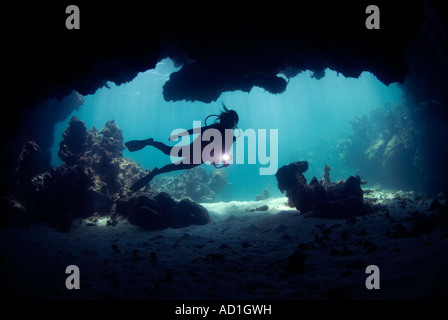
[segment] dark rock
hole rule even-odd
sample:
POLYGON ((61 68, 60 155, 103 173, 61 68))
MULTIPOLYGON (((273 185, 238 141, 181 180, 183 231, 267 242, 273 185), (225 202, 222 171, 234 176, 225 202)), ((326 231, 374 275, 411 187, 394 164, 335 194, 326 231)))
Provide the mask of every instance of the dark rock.
POLYGON ((325 166, 323 181, 319 182, 314 176, 308 185, 303 173, 308 169, 308 163, 305 161, 300 161, 281 167, 277 172, 276 177, 278 182, 278 186, 281 192, 285 192, 288 199, 288 204, 295 207, 303 213, 313 210, 313 216, 324 218, 348 218, 353 216, 366 214, 363 199, 363 192, 361 188, 361 179, 358 177, 349 177, 346 181, 342 181, 335 183, 331 183, 329 175, 330 168, 325 166))
POLYGON ((138 164, 122 157, 123 139, 121 131, 112 120, 107 122, 105 128, 99 132, 94 128, 86 130, 85 123, 73 117, 63 135, 63 139, 60 144, 59 155, 64 162, 60 167, 52 168, 46 172, 35 175, 39 171, 38 158, 39 148, 34 142, 27 143, 19 159, 19 164, 17 172, 20 199, 23 206, 34 220, 45 221, 59 230, 68 231, 74 218, 86 218, 96 213, 102 215, 113 214, 118 208, 123 210, 124 202, 120 201, 120 194, 124 187, 130 185, 134 179, 144 173, 138 164))
POLYGON ((325 199, 326 197, 325 191, 315 178, 311 182, 309 186, 303 173, 308 169, 308 162, 304 161, 294 162, 288 165, 282 167, 277 171, 276 176, 278 182, 278 186, 281 192, 285 192, 289 200, 289 204, 294 206, 303 213, 311 210, 314 202, 325 199))
POLYGON ((168 224, 161 212, 160 208, 157 202, 153 197, 153 194, 138 194, 131 197, 127 200, 127 203, 123 203, 123 198, 120 203, 119 208, 117 207, 119 213, 128 217, 128 221, 132 224, 134 224, 146 229, 162 229, 168 227, 168 224))
POLYGON ((275 175, 278 182, 278 188, 282 193, 290 189, 292 189, 299 183, 306 183, 306 180, 302 174, 308 170, 308 161, 301 161, 297 162, 294 162, 288 165, 280 167, 275 175))
POLYGON ((249 209, 245 211, 247 212, 252 212, 261 211, 265 211, 269 210, 269 206, 268 205, 265 205, 258 207, 254 209, 249 209))
POLYGON ((141 207, 147 207, 152 209, 156 211, 160 211, 160 208, 157 201, 152 197, 146 194, 145 194, 138 196, 135 201, 135 206, 137 209, 141 207))
POLYGON ((265 205, 261 206, 255 209, 258 211, 265 211, 269 210, 269 206, 268 205, 265 205))
POLYGON ((165 217, 169 226, 173 228, 181 228, 190 225, 190 221, 181 219, 179 204, 168 194, 164 192, 160 192, 153 198, 156 200, 161 212, 165 217))
POLYGON ((26 205, 33 213, 40 216, 42 220, 50 222, 54 226, 59 229, 58 226, 60 222, 63 230, 68 230, 70 221, 75 218, 87 218, 92 215, 96 210, 94 199, 94 177, 91 168, 80 163, 70 166, 64 165, 38 176, 34 177, 32 181, 34 190, 25 195, 26 205))
POLYGON ((204 207, 199 204, 193 202, 193 201, 186 199, 182 199, 179 203, 179 207, 182 217, 187 217, 187 221, 191 224, 196 225, 204 225, 210 222, 208 211, 204 207))
POLYGON ((29 187, 32 178, 39 173, 45 171, 45 166, 40 147, 33 141, 27 141, 23 146, 21 151, 17 162, 16 175, 17 183, 20 189, 25 189, 29 187))
POLYGON ((63 139, 60 143, 60 148, 58 154, 62 161, 68 165, 72 165, 76 163, 79 158, 86 150, 86 144, 87 130, 84 122, 77 119, 76 116, 73 116, 68 126, 63 134, 63 139))
POLYGON ((134 214, 129 215, 128 219, 130 223, 134 224, 146 229, 163 229, 168 227, 168 223, 161 213, 149 207, 143 205, 137 208, 133 213, 134 214))

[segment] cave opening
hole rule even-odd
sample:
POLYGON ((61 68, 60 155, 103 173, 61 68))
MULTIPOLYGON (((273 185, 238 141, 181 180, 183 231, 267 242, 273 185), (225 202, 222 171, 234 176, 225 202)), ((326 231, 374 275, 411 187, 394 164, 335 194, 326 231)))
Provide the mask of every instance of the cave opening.
MULTIPOLYGON (((385 86, 370 72, 363 72, 359 78, 346 77, 328 68, 319 75, 311 71, 305 71, 291 77, 286 72, 277 74, 288 81, 286 91, 280 94, 272 94, 259 87, 253 87, 249 92, 237 91, 222 93, 219 99, 210 103, 186 101, 165 101, 163 94, 164 85, 172 73, 179 71, 182 67, 177 66, 168 58, 159 62, 155 68, 139 73, 132 81, 119 85, 110 82, 92 94, 83 97, 84 103, 79 109, 74 111, 63 121, 55 124, 53 145, 51 149, 51 165, 56 166, 63 164, 58 155, 59 145, 64 131, 73 115, 85 122, 86 127, 101 130, 107 121, 114 120, 123 133, 124 141, 151 138, 169 144, 168 138, 175 128, 190 129, 194 120, 203 122, 208 115, 220 113, 223 103, 238 112, 240 120, 238 127, 243 130, 254 129, 278 130, 278 150, 270 150, 277 152, 278 167, 299 160, 306 160, 311 164, 306 178, 322 177, 325 165, 332 167, 332 179, 336 181, 352 175, 359 175, 372 185, 382 182, 374 167, 362 166, 363 159, 380 150, 373 150, 381 137, 381 122, 399 106, 403 107, 407 103, 402 89, 395 83, 385 86), (377 130, 359 140, 359 133, 363 130, 369 130, 377 130)), ((273 196, 279 195, 274 175, 259 175, 261 163, 241 163, 219 170, 225 170, 229 183, 216 199, 224 201, 237 200, 252 200, 265 189, 269 188, 273 196)), ((148 147, 138 152, 123 151, 123 156, 140 163, 143 169, 151 170, 169 163, 171 159, 154 148, 148 147)), ((203 165, 204 169, 209 172, 217 169, 209 165, 203 165)), ((381 168, 380 158, 370 161, 381 168)), ((176 171, 167 175, 175 177, 182 173, 176 171)), ((381 144, 387 145, 393 135, 381 144)), ((250 151, 245 150, 246 160, 250 151)), ((269 153, 269 136, 267 141, 269 153)))

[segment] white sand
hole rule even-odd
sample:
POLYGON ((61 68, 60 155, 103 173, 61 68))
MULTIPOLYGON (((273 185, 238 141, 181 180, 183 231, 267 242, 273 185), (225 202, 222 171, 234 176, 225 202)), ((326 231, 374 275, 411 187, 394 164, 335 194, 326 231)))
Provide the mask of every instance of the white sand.
POLYGON ((256 299, 409 299, 446 298, 448 294, 448 238, 445 230, 436 229, 432 234, 409 238, 392 238, 384 234, 392 225, 392 218, 398 221, 408 216, 409 211, 428 209, 432 199, 413 200, 412 193, 402 193, 407 205, 403 209, 403 200, 393 200, 397 194, 375 191, 369 197, 383 198, 378 201, 387 205, 389 216, 383 211, 354 220, 328 220, 311 217, 285 206, 286 198, 257 201, 203 204, 209 211, 212 222, 205 226, 192 226, 181 229, 167 229, 159 231, 147 231, 121 220, 115 227, 105 226, 104 219, 92 227, 87 220, 77 221, 68 233, 60 233, 43 224, 21 229, 9 229, 1 231, 1 267, 2 298, 55 299, 256 299), (295 274, 288 269, 288 259, 300 243, 306 257, 304 274, 295 274), (367 265, 378 265, 380 272, 380 290, 368 290, 365 285, 367 265), (80 270, 80 290, 68 290, 65 286, 67 265, 77 265, 80 270), (270 207, 267 212, 249 211, 266 204, 270 207))

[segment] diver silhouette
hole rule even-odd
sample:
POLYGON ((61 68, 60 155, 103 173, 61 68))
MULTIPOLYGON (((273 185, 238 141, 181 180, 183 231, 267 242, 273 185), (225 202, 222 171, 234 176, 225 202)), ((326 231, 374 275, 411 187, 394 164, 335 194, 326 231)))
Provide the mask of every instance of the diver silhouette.
POLYGON ((204 127, 190 129, 170 137, 170 141, 177 140, 180 136, 192 135, 200 133, 188 146, 169 146, 161 142, 156 141, 152 138, 144 140, 134 140, 126 142, 125 145, 130 152, 138 151, 149 145, 158 149, 168 155, 178 154, 179 150, 184 148, 188 149, 186 153, 187 155, 183 160, 178 163, 171 163, 164 166, 160 169, 156 167, 148 174, 134 183, 129 189, 135 192, 139 190, 147 185, 156 175, 177 170, 190 169, 202 164, 208 161, 217 168, 217 164, 222 162, 221 168, 230 165, 225 162, 230 159, 228 154, 231 147, 236 138, 233 131, 237 126, 239 119, 238 115, 235 110, 230 110, 223 104, 223 111, 218 115, 213 114, 206 117, 204 127), (206 151, 204 154, 204 149, 214 141, 214 136, 210 137, 210 141, 203 142, 199 140, 204 132, 209 129, 216 129, 222 137, 226 137, 226 139, 221 139, 221 150, 216 150, 212 149, 208 157, 206 151), (207 119, 212 116, 218 117, 212 125, 207 125, 207 119), (200 143, 200 155, 198 155, 198 149, 193 147, 196 143, 200 143), (231 143, 225 143, 229 138, 230 133, 231 143))

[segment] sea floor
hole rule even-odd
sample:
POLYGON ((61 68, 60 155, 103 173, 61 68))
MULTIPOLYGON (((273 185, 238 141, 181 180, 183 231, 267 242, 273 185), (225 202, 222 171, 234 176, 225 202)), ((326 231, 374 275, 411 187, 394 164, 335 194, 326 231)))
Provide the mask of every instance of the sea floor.
POLYGON ((202 204, 209 210, 211 221, 208 225, 156 231, 144 230, 123 220, 114 226, 106 226, 104 219, 92 224, 89 220, 77 220, 68 233, 58 232, 44 224, 18 229, 12 228, 0 231, 1 246, 0 265, 2 299, 176 299, 184 300, 201 299, 303 299, 307 300, 340 299, 439 299, 448 297, 448 233, 446 228, 432 227, 428 232, 411 233, 417 211, 426 215, 433 199, 412 192, 372 190, 365 194, 365 201, 377 205, 375 213, 356 218, 332 220, 313 217, 286 206, 286 197, 257 201, 202 204), (379 268, 379 289, 366 289, 366 269, 370 264, 379 268), (76 265, 79 269, 80 289, 66 289, 66 279, 71 275, 65 271, 68 265, 76 265), (264 205, 270 208, 266 211, 254 210, 264 205))

